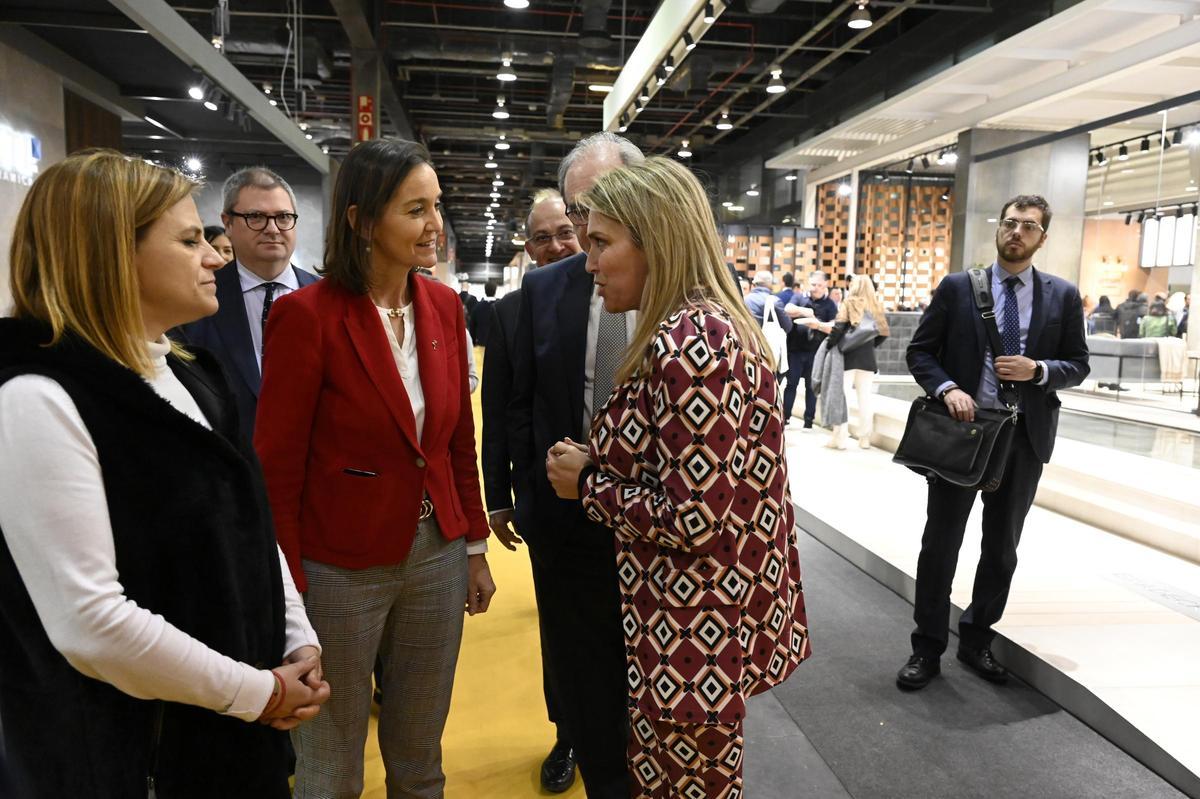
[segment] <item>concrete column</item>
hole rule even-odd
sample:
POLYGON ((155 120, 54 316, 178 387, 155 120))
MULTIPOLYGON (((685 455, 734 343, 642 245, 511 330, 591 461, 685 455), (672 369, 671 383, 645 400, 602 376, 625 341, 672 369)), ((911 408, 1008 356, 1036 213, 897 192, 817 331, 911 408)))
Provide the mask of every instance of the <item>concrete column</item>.
MULTIPOLYGON (((1191 320, 1191 315, 1194 311, 1195 300, 1200 294, 1200 254, 1200 229, 1198 229, 1195 238, 1195 250, 1193 260, 1193 268, 1190 292, 1193 299, 1193 308, 1189 309, 1189 317, 1187 337, 1187 348, 1190 353, 1200 351, 1200 327, 1191 320)), ((1193 218, 1193 224, 1200 227, 1200 213, 1193 218)), ((1196 412, 1200 415, 1200 401, 1196 412)))
POLYGON ((962 271, 976 265, 991 265, 996 258, 995 241, 996 221, 1005 201, 1019 194, 1042 194, 1048 201, 1054 214, 1047 241, 1034 260, 1039 269, 1077 283, 1079 279, 1088 170, 1089 136, 1082 134, 980 162, 972 160, 977 155, 1022 142, 1045 134, 1035 131, 972 129, 959 134, 958 159, 955 181, 953 226, 950 271, 962 271))
POLYGON ((356 48, 352 50, 352 90, 350 98, 352 114, 354 121, 352 141, 356 143, 373 139, 379 136, 381 65, 378 52, 372 49, 356 48))

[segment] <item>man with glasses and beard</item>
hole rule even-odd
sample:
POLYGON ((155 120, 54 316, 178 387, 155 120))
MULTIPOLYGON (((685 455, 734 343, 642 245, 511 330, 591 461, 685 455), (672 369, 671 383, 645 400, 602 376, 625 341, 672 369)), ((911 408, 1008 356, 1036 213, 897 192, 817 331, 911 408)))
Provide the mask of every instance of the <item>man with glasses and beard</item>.
MULTIPOLYGON (((520 289, 510 292, 494 304, 489 344, 484 362, 481 401, 483 418, 481 462, 490 527, 503 546, 512 551, 523 541, 514 527, 513 480, 507 414, 513 383, 515 333, 521 301, 520 289)), ((534 196, 526 224, 525 250, 533 261, 531 269, 546 266, 582 251, 575 228, 566 215, 565 205, 559 192, 546 188, 534 196)), ((543 645, 542 665, 544 693, 549 720, 556 726, 556 742, 540 768, 540 783, 547 792, 558 793, 567 790, 575 779, 576 763, 573 747, 554 697, 543 645)), ((536 597, 540 605, 544 601, 544 577, 540 559, 531 552, 531 561, 536 597)))
MULTIPOLYGON (((952 416, 960 422, 973 422, 976 408, 1003 409, 1015 399, 1019 416, 1002 483, 997 491, 983 494, 982 545, 970 604, 960 618, 957 658, 984 679, 1001 684, 1008 674, 990 652, 994 624, 1002 617, 1017 562, 1017 545, 1045 463, 1049 462, 1054 445, 1060 403, 1056 391, 1079 385, 1089 372, 1081 296, 1075 285, 1034 268, 1033 257, 1046 241, 1052 214, 1046 199, 1036 195, 1020 195, 1003 205, 996 237, 997 260, 987 271, 1003 353, 991 353, 988 335, 976 306, 968 273, 949 274, 938 287, 906 352, 909 369, 925 392, 944 401, 952 416), (1015 395, 1001 383, 1015 385, 1015 395)), ((904 690, 922 689, 940 670, 940 657, 948 644, 951 587, 968 518, 977 492, 936 478, 929 481, 927 515, 917 570, 912 655, 897 676, 897 685, 904 690)))
POLYGON ((272 303, 283 295, 317 281, 319 277, 290 264, 296 244, 297 211, 294 192, 283 178, 265 167, 247 167, 236 172, 224 182, 222 221, 237 257, 215 273, 219 308, 216 314, 172 330, 172 338, 210 350, 224 366, 236 398, 241 429, 252 441, 261 377, 263 334, 272 303))

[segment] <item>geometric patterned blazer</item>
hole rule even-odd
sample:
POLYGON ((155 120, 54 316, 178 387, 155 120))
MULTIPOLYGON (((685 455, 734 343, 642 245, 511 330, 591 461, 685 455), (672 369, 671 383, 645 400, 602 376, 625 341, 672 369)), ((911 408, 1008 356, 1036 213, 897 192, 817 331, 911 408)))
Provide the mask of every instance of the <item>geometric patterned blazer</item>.
POLYGON ((617 387, 593 424, 590 447, 595 466, 583 485, 583 504, 590 519, 609 525, 615 532, 631 705, 655 719, 684 724, 737 726, 745 718, 745 699, 782 682, 810 652, 783 441, 783 421, 776 381, 761 357, 743 347, 726 312, 714 304, 680 309, 658 327, 649 371, 617 387))

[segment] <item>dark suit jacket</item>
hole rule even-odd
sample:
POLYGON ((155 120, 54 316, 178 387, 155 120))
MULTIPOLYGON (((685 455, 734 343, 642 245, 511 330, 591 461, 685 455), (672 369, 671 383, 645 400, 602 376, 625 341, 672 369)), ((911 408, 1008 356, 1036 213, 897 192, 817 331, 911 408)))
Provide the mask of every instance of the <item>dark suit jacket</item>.
POLYGON ((301 558, 351 569, 400 563, 409 554, 423 497, 429 497, 441 533, 448 541, 465 536, 468 541, 485 539, 489 531, 481 502, 466 357, 466 337, 461 305, 451 289, 435 281, 410 277, 420 380, 425 401, 423 432, 418 440, 411 404, 376 308, 368 295, 354 295, 328 280, 282 297, 271 311, 267 329, 261 401, 254 442, 263 466, 278 539, 300 591, 305 587, 301 558))
MULTIPOLYGON (((1054 446, 1060 403, 1057 390, 1079 385, 1089 373, 1088 357, 1081 299, 1077 288, 1069 282, 1034 269, 1032 313, 1024 355, 1031 359, 1045 362, 1049 381, 1043 386, 1027 382, 1019 382, 1020 403, 1025 415, 1025 427, 1034 451, 1043 462, 1049 462, 1054 446)), ((969 274, 962 272, 949 275, 940 283, 905 353, 910 371, 924 390, 932 396, 943 383, 951 381, 973 397, 979 388, 989 338, 974 304, 969 274)))
POLYGON ((512 389, 515 336, 522 294, 518 289, 507 294, 492 306, 493 317, 490 329, 490 343, 484 361, 480 399, 482 408, 481 463, 487 509, 492 512, 513 508, 512 477, 508 422, 508 407, 512 389))
POLYGON ((586 550, 597 556, 615 557, 611 531, 587 519, 578 500, 560 500, 547 478, 544 460, 549 447, 565 437, 582 442, 584 403, 583 395, 589 310, 594 277, 585 270, 587 254, 581 253, 527 273, 522 283, 520 308, 513 352, 514 376, 509 410, 510 444, 516 494, 515 525, 534 552, 551 559, 568 548, 586 550))
MULTIPOLYGON (((216 271, 216 290, 219 308, 215 314, 171 330, 171 338, 187 345, 202 347, 212 352, 227 372, 227 377, 236 399, 241 429, 249 441, 253 439, 256 410, 261 381, 261 375, 253 348, 249 320, 247 315, 235 260, 216 271)), ((301 288, 318 281, 319 277, 292 265, 301 288)))
POLYGON ((495 300, 485 299, 477 303, 469 315, 468 322, 468 329, 475 345, 486 348, 491 344, 490 332, 493 327, 495 300))

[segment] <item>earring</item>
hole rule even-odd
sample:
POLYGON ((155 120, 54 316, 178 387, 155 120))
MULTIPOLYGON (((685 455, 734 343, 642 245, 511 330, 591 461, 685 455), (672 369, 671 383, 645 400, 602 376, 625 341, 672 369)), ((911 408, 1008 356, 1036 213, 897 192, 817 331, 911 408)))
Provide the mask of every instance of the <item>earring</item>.
POLYGON ((369 254, 372 250, 371 244, 367 244, 365 247, 365 252, 369 254))

